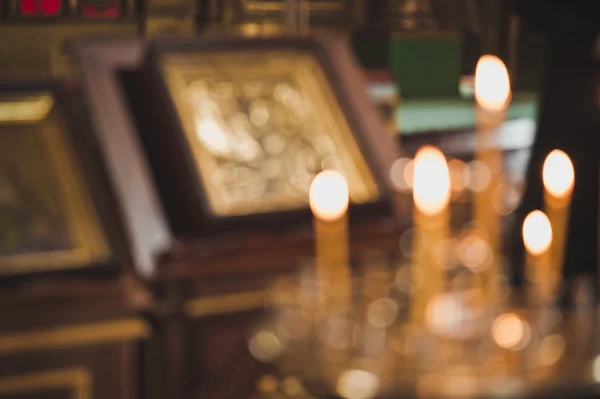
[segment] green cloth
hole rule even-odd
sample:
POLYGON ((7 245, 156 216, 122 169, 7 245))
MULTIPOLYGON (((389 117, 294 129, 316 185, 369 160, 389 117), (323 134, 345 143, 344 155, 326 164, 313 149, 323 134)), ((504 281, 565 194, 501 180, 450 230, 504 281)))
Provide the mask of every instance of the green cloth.
MULTIPOLYGON (((404 99, 397 112, 397 121, 401 134, 410 134, 428 131, 443 130, 465 129, 473 127, 475 123, 475 105, 473 99, 451 98, 424 98, 420 99, 404 99)), ((508 119, 516 119, 525 118, 534 119, 537 114, 537 97, 530 93, 519 93, 514 95, 508 115, 508 119)))
POLYGON ((422 96, 457 96, 460 71, 460 40, 458 35, 447 34, 436 37, 414 38, 393 38, 390 42, 390 67, 393 71, 399 86, 401 98, 416 98, 422 96))

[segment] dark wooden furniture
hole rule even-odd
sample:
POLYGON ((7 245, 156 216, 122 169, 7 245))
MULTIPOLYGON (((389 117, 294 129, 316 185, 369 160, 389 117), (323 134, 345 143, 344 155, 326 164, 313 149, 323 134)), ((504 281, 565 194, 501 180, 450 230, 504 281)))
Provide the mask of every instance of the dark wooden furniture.
MULTIPOLYGON (((97 398, 136 399, 150 396, 159 389, 148 385, 150 379, 158 381, 147 361, 158 352, 153 347, 153 333, 141 315, 151 307, 152 297, 137 275, 144 268, 132 250, 136 232, 126 229, 127 221, 123 216, 124 195, 115 189, 114 167, 106 157, 105 143, 100 141, 88 124, 87 111, 76 85, 49 83, 36 85, 4 85, 0 91, 4 100, 11 98, 32 98, 36 101, 31 108, 23 108, 23 114, 14 111, 12 115, 26 115, 29 109, 39 109, 44 104, 51 104, 52 130, 47 145, 63 144, 60 162, 69 161, 68 172, 62 171, 58 177, 49 172, 50 186, 59 191, 63 211, 69 213, 73 204, 67 196, 73 189, 80 193, 78 206, 85 208, 96 217, 95 224, 78 218, 69 222, 94 244, 103 243, 105 248, 100 258, 88 257, 76 258, 82 262, 68 263, 70 258, 55 257, 50 248, 37 254, 42 260, 36 267, 20 268, 29 264, 22 257, 0 252, 6 273, 0 279, 0 312, 4 316, 0 328, 0 398, 71 398, 90 399, 97 398), (62 180, 76 177, 77 185, 62 180)), ((0 129, 0 134, 50 134, 44 130, 15 131, 21 122, 15 119, 0 129)), ((48 199, 39 193, 37 206, 48 199)), ((29 191, 22 189, 31 195, 35 187, 29 187, 29 191)), ((38 156, 46 157, 43 147, 38 156)))
MULTIPOLYGON (((123 307, 123 297, 114 289, 106 288, 92 296, 86 289, 88 298, 67 298, 57 299, 55 293, 48 295, 41 286, 36 289, 30 289, 28 298, 21 292, 7 300, 3 298, 0 308, 3 315, 3 322, 0 331, 0 398, 71 398, 76 399, 113 398, 124 399, 151 398, 156 390, 157 375, 152 373, 152 363, 157 361, 150 356, 155 352, 151 329, 147 323, 134 312, 123 307), (112 294, 114 298, 106 299, 106 294, 112 294)), ((66 291, 71 289, 67 283, 61 287, 66 291)), ((84 287, 85 283, 81 281, 79 287, 84 287)), ((58 287, 53 283, 52 290, 58 287)))

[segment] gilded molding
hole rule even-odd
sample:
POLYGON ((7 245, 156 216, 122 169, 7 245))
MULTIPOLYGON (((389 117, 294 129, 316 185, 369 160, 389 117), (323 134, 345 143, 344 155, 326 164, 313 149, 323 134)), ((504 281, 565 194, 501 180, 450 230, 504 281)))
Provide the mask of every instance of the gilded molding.
POLYGON ((42 372, 15 375, 2 377, 0 379, 0 395, 6 395, 25 394, 51 390, 66 389, 70 390, 72 399, 93 399, 92 388, 93 382, 92 377, 87 369, 80 367, 67 369, 46 371, 42 372))
POLYGON ((185 313, 192 318, 199 318, 209 316, 226 314, 261 309, 268 305, 272 302, 271 291, 266 290, 260 291, 253 291, 215 296, 207 297, 195 298, 188 301, 185 306, 185 313))
POLYGON ((48 350, 70 348, 107 343, 120 342, 143 338, 147 338, 150 334, 150 329, 146 323, 139 319, 121 320, 68 326, 38 331, 22 331, 10 334, 0 335, 0 355, 3 355, 42 350, 48 350))

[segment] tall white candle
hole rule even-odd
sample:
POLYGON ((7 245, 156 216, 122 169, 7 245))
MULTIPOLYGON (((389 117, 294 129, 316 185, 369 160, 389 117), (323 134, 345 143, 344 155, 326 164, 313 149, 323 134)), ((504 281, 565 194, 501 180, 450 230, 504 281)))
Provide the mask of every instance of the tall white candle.
POLYGON ((575 181, 574 169, 571 161, 567 154, 560 150, 554 150, 549 153, 544 163, 543 170, 543 180, 545 191, 544 195, 545 201, 545 211, 548 216, 552 229, 553 235, 552 246, 550 252, 550 261, 551 265, 548 271, 550 275, 548 279, 551 285, 548 289, 555 295, 560 281, 564 257, 566 232, 569 221, 571 197, 575 181))
POLYGON ((346 180, 339 172, 328 170, 320 173, 315 177, 311 185, 309 195, 310 206, 314 217, 315 250, 317 261, 317 274, 322 286, 320 305, 324 308, 333 302, 339 306, 347 306, 351 295, 349 261, 349 244, 347 212, 349 201, 349 192, 346 180))
POLYGON ((494 196, 500 194, 501 199, 503 194, 496 191, 501 188, 503 168, 502 149, 499 142, 499 129, 506 119, 506 115, 511 96, 510 82, 507 69, 502 61, 497 57, 490 55, 481 56, 476 68, 475 82, 476 114, 476 134, 477 142, 475 158, 490 172, 490 179, 488 185, 476 194, 474 205, 474 220, 488 242, 492 258, 488 268, 481 272, 484 294, 491 301, 496 301, 498 297, 498 283, 501 272, 500 267, 500 217, 493 208, 494 196))
POLYGON ((414 323, 424 325, 426 321, 426 310, 432 299, 443 292, 445 270, 444 265, 436 264, 438 260, 433 251, 445 240, 449 238, 450 221, 448 208, 451 190, 449 173, 445 157, 436 147, 427 146, 420 149, 417 153, 414 160, 413 185, 415 240, 413 246, 414 264, 423 280, 421 285, 414 294, 411 314, 414 323))
POLYGON ((528 214, 523 223, 522 232, 524 245, 527 252, 526 268, 525 272, 529 280, 533 282, 533 292, 536 300, 544 302, 551 300, 553 294, 551 289, 552 285, 550 269, 551 265, 550 260, 550 249, 553 237, 551 224, 547 216, 541 210, 535 210, 528 214))

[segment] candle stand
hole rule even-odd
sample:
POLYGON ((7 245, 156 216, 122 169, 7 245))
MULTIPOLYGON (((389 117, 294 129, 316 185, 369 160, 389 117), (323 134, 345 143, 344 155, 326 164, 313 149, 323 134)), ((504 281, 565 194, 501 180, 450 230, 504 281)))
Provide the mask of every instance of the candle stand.
MULTIPOLYGON (((337 397, 354 399, 423 397, 430 398, 591 398, 600 394, 600 363, 596 308, 591 279, 582 279, 570 289, 570 306, 559 306, 558 297, 565 291, 564 282, 549 285, 540 264, 533 262, 527 266, 539 272, 527 272, 528 283, 519 288, 510 286, 507 278, 509 266, 503 253, 494 253, 484 232, 473 221, 469 207, 479 185, 462 185, 462 192, 453 191, 450 208, 451 232, 448 238, 433 245, 415 245, 418 226, 408 230, 400 237, 397 253, 368 253, 351 264, 351 297, 341 301, 331 294, 325 312, 319 305, 328 285, 319 278, 316 264, 308 264, 296 275, 281 278, 273 285, 270 311, 250 335, 248 341, 250 351, 257 359, 274 364, 280 375, 260 388, 266 398, 312 398, 337 397), (443 276, 442 288, 429 300, 421 317, 414 317, 414 299, 430 283, 416 266, 415 259, 423 259, 415 251, 430 251, 431 266, 443 276), (499 264, 501 272, 493 282, 494 290, 486 290, 483 277, 491 264, 499 264)), ((503 196, 493 208, 502 223, 507 224, 518 202, 523 183, 504 173, 503 196)), ((451 161, 450 177, 469 174, 452 172, 453 167, 478 167, 451 161)))

